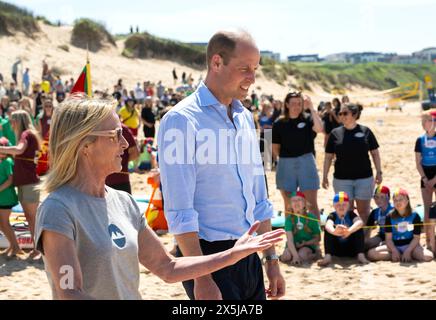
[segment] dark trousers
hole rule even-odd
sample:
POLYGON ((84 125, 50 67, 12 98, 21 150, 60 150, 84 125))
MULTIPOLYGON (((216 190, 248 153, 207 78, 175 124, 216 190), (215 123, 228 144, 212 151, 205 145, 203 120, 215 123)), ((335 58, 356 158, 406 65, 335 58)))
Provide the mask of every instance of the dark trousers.
POLYGON ((324 232, 324 244, 325 254, 329 254, 334 256, 343 257, 355 257, 359 253, 364 253, 364 233, 362 229, 360 229, 349 236, 345 241, 341 241, 340 237, 335 236, 331 234, 327 231, 324 232))
MULTIPOLYGON (((261 261, 256 252, 233 265, 222 269, 211 274, 220 291, 224 300, 264 300, 266 299, 263 275, 261 261)), ((200 244, 203 254, 207 255, 223 251, 233 247, 236 241, 232 240, 209 242, 204 240, 200 240, 200 244)), ((195 300, 194 295, 194 280, 183 281, 183 285, 188 296, 191 300, 195 300)), ((176 256, 181 258, 182 254, 178 246, 176 256)))

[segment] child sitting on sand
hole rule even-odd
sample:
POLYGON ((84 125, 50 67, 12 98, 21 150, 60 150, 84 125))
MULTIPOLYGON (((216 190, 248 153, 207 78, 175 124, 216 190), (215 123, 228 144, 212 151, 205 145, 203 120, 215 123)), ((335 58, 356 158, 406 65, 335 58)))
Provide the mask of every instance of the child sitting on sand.
POLYGON ((375 189, 374 193, 373 198, 377 206, 374 210, 372 210, 369 217, 366 225, 369 227, 379 226, 379 230, 376 236, 370 237, 372 229, 371 228, 365 229, 365 249, 368 250, 378 246, 384 244, 385 238, 385 222, 387 214, 393 209, 393 207, 390 202, 390 189, 386 186, 378 185, 375 189))
POLYGON ((362 229, 363 222, 359 216, 354 212, 350 208, 349 198, 347 192, 340 192, 334 196, 333 203, 335 211, 328 216, 325 226, 324 241, 325 253, 325 257, 317 263, 318 265, 323 267, 329 265, 332 260, 332 256, 345 257, 353 257, 357 255, 358 261, 363 264, 370 262, 365 258, 364 251, 364 233, 362 229))
POLYGON ((298 265, 305 262, 308 262, 321 257, 321 253, 319 247, 320 237, 321 231, 319 222, 314 214, 307 212, 305 197, 303 193, 298 191, 289 194, 291 207, 291 213, 286 217, 285 224, 285 229, 287 237, 287 242, 283 253, 279 259, 283 262, 291 261, 292 264, 298 265))
POLYGON ((402 189, 397 189, 393 195, 394 209, 390 212, 386 218, 386 225, 385 229, 386 237, 386 245, 371 249, 368 253, 368 258, 373 261, 390 260, 394 262, 411 262, 412 259, 421 262, 428 262, 433 260, 433 253, 427 249, 423 248, 420 244, 421 224, 421 219, 417 213, 412 211, 408 194, 406 190, 402 189))
MULTIPOLYGON (((18 204, 18 198, 13 183, 13 169, 14 163, 12 158, 6 155, 0 154, 0 230, 6 237, 9 243, 9 248, 3 253, 10 257, 14 257, 18 254, 23 253, 20 248, 14 232, 9 222, 9 218, 13 207, 18 204)), ((0 146, 9 146, 9 141, 4 137, 0 137, 0 146)))

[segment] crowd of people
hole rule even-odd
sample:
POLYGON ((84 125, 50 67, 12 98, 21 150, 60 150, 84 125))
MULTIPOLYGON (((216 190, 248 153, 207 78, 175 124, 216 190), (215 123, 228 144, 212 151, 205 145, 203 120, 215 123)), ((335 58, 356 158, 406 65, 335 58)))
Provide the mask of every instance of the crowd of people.
MULTIPOLYGON (((434 225, 436 207, 431 205, 436 181, 436 126, 436 112, 429 111, 422 114, 423 135, 417 139, 415 147, 417 169, 421 177, 421 188, 424 207, 424 221, 413 211, 407 190, 400 188, 391 189, 384 185, 378 141, 371 129, 359 123, 363 107, 344 97, 325 102, 316 109, 309 96, 299 92, 288 93, 282 101, 253 92, 247 99, 249 86, 254 83, 259 54, 252 38, 247 33, 237 34, 218 32, 208 45, 208 75, 195 86, 191 76, 182 76, 182 89, 175 89, 146 81, 129 91, 119 78, 112 91, 94 91, 95 100, 71 93, 73 78, 68 84, 52 76, 44 60, 41 82, 33 83, 31 92, 19 91, 16 75, 7 89, 0 82, 0 228, 11 245, 4 253, 10 257, 22 254, 9 221, 11 209, 20 202, 36 244, 30 258, 39 259, 42 250, 49 272, 57 279, 56 267, 67 264, 75 266, 84 263, 84 270, 76 275, 79 284, 87 288, 85 295, 80 288, 67 294, 54 285, 54 296, 77 298, 94 295, 105 298, 137 298, 138 261, 167 281, 184 281, 185 290, 191 299, 263 299, 267 296, 277 298, 284 294, 285 284, 277 261, 297 265, 314 260, 322 267, 330 264, 333 257, 356 257, 361 264, 381 260, 402 261, 431 261, 436 253, 434 225), (272 133, 272 162, 276 171, 276 187, 282 195, 285 214, 286 247, 279 256, 273 247, 281 233, 271 231, 270 219, 273 213, 264 176, 253 176, 251 166, 215 166, 199 163, 169 163, 167 149, 174 147, 163 135, 174 128, 188 135, 175 145, 183 150, 196 147, 196 139, 189 139, 188 127, 193 133, 205 127, 217 133, 224 128, 233 132, 243 128, 258 129, 259 135, 246 143, 257 145, 259 155, 267 151, 267 131, 272 133), (169 231, 175 234, 175 261, 151 233, 130 194, 129 163, 138 159, 146 143, 150 144, 150 139, 157 139, 162 186, 169 231), (318 205, 318 189, 329 187, 329 171, 334 160, 332 208, 322 232, 320 218, 323 212, 318 205), (324 135, 324 161, 321 180, 318 172, 314 140, 319 133, 324 135), (256 251, 263 251, 267 262, 266 271, 270 285, 265 294, 261 262, 256 251), (98 264, 104 267, 98 277, 90 258, 96 247, 102 248, 98 264), (40 206, 41 178, 46 175, 42 188, 51 194, 40 206), (116 283, 120 291, 109 289, 110 285, 94 283, 94 276, 101 280, 116 283), (108 242, 113 241, 118 248, 127 250, 112 257, 108 242), (106 210, 108 221, 101 225, 102 218, 92 212, 106 210), (426 234, 426 247, 420 245, 422 225, 426 234), (101 236, 108 222, 111 239, 101 236), (102 206, 101 197, 110 203, 109 207, 102 206), (77 231, 85 242, 78 244, 77 231), (239 80, 238 89, 230 88, 239 80), (156 129, 156 121, 160 121, 159 133, 156 129), (371 211, 371 199, 377 207, 371 211), (242 187, 241 194, 233 194, 242 187), (114 193, 113 189, 127 192, 114 193), (48 157, 52 168, 47 166, 48 157)), ((238 152, 230 150, 237 160, 241 160, 238 152)), ((178 80, 175 68, 173 74, 175 84, 178 80)))
MULTIPOLYGON (((326 266, 331 260, 331 255, 356 255, 361 262, 367 262, 364 252, 370 260, 386 259, 392 251, 386 240, 386 232, 391 233, 392 228, 384 227, 387 215, 395 211, 398 216, 401 209, 391 205, 389 187, 381 185, 383 179, 377 139, 370 129, 358 123, 362 110, 362 105, 350 103, 348 96, 320 103, 316 111, 309 97, 299 92, 288 93, 282 101, 266 95, 260 97, 253 91, 250 98, 241 102, 252 113, 255 125, 259 132, 259 145, 261 153, 265 151, 265 130, 272 130, 272 159, 276 172, 276 186, 282 195, 286 217, 287 242, 280 261, 298 264, 303 261, 321 258, 320 210, 318 206, 317 194, 320 187, 329 188, 328 174, 334 158, 333 188, 337 198, 340 193, 343 200, 334 202, 335 211, 329 215, 325 229, 324 246, 325 258, 318 263, 326 266), (325 151, 321 181, 316 166, 314 140, 318 134, 323 134, 325 151), (380 228, 376 236, 370 238, 371 228, 380 228), (370 212, 372 198, 378 208, 370 212), (370 155, 376 170, 375 178, 372 169, 370 155), (347 230, 344 238, 341 227, 347 230), (363 226, 368 227, 363 234, 363 226)), ((47 79, 47 70, 40 83, 33 83, 32 92, 21 92, 13 80, 7 89, 0 83, 1 144, 0 151, 4 168, 0 197, 2 214, 0 227, 11 245, 4 253, 11 256, 22 253, 9 223, 11 208, 20 202, 33 235, 36 211, 40 200, 38 185, 46 170, 38 171, 38 166, 47 166, 41 158, 44 141, 48 141, 53 108, 61 103, 68 96, 74 82, 64 84, 58 78, 49 91, 41 89, 41 83, 47 79)), ((137 159, 144 150, 145 142, 156 137, 155 123, 175 105, 195 90, 196 86, 190 80, 189 89, 176 91, 166 87, 159 81, 156 85, 148 81, 139 84, 132 90, 128 90, 119 78, 111 96, 116 100, 116 110, 122 124, 122 135, 128 141, 128 146, 122 156, 122 170, 107 177, 106 184, 116 189, 131 193, 128 164, 137 159), (139 140, 138 132, 142 126, 142 134, 139 140)), ((433 188, 436 183, 436 161, 431 153, 436 140, 434 123, 436 114, 425 112, 422 123, 425 133, 417 139, 415 148, 417 169, 422 177, 421 186, 425 215, 426 249, 417 245, 417 250, 423 253, 411 255, 418 260, 428 260, 435 247, 435 234, 431 218, 431 211, 433 188)), ((414 212, 406 212, 414 217, 409 224, 417 225, 413 234, 420 236, 422 222, 414 212)), ((96 95, 102 98, 109 98, 108 92, 96 91, 96 95)), ((39 258, 39 252, 34 250, 31 255, 39 258)), ((391 260, 398 260, 398 254, 393 254, 391 260)), ((414 251, 408 250, 405 260, 414 251)))
MULTIPOLYGON (((1 74, 0 87, 0 156, 3 169, 0 183, 0 230, 8 240, 10 247, 3 252, 11 258, 23 254, 9 221, 12 208, 20 203, 27 220, 32 237, 34 236, 34 227, 37 208, 40 203, 40 193, 41 177, 48 173, 48 156, 50 129, 53 112, 71 93, 74 83, 73 78, 64 82, 61 78, 53 76, 46 61, 43 61, 43 72, 39 81, 34 81, 29 91, 30 81, 29 68, 26 68, 21 77, 18 74, 18 66, 23 63, 17 59, 12 68, 12 80, 7 87, 3 83, 4 78, 1 74)), ((156 134, 155 123, 170 107, 175 105, 193 91, 193 79, 182 83, 177 89, 164 87, 161 81, 156 84, 146 81, 137 84, 136 88, 129 90, 123 85, 122 79, 119 79, 114 87, 112 94, 108 94, 108 90, 102 91, 96 90, 93 96, 105 99, 113 98, 116 102, 116 110, 122 124, 122 134, 128 143, 128 147, 122 155, 122 170, 108 176, 105 182, 108 186, 131 193, 129 174, 129 163, 139 159, 141 154, 148 153, 147 146, 152 145, 156 134), (141 126, 143 132, 138 137, 138 131, 141 126)), ((28 257, 37 260, 42 257, 35 248, 28 257)), ((156 167, 155 162, 151 162, 145 169, 156 167)), ((143 164, 138 162, 133 170, 137 171, 143 164)))

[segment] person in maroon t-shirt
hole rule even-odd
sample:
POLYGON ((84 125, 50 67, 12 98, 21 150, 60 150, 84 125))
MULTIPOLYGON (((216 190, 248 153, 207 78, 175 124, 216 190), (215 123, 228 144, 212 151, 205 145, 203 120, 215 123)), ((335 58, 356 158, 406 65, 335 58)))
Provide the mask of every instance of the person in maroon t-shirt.
POLYGON ((53 112, 53 98, 49 95, 45 95, 43 98, 43 110, 41 114, 37 117, 36 125, 36 129, 37 129, 44 140, 48 140, 49 136, 49 132, 52 114, 53 112))
MULTIPOLYGON (((18 189, 18 197, 21 204, 33 238, 36 213, 39 203, 40 193, 38 187, 40 180, 36 173, 36 160, 38 157, 41 144, 41 139, 38 133, 32 124, 30 116, 25 110, 17 110, 12 113, 10 119, 11 125, 15 133, 18 142, 16 146, 6 147, 0 147, 0 153, 12 155, 15 157, 15 163, 13 177, 13 183, 18 189)), ((40 258, 40 253, 34 249, 29 257, 35 259, 40 258)))
POLYGON ((128 169, 128 165, 129 161, 136 160, 139 156, 139 152, 137 144, 131 132, 128 127, 122 124, 123 136, 128 142, 129 146, 124 152, 122 156, 122 168, 121 172, 114 173, 110 175, 106 178, 106 185, 115 189, 128 192, 131 195, 131 188, 128 169))

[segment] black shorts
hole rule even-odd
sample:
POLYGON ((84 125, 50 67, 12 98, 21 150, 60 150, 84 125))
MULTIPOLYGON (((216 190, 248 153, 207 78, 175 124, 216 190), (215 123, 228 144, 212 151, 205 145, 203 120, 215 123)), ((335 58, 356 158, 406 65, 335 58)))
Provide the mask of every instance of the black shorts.
POLYGON ((0 210, 8 210, 12 209, 15 205, 8 205, 4 206, 0 206, 0 210))
MULTIPOLYGON (((435 177, 436 175, 436 166, 422 166, 423 168, 423 170, 427 179, 429 180, 435 177)), ((421 180, 421 188, 425 188, 425 186, 422 179, 421 180)), ((434 188, 436 188, 436 184, 435 183, 434 188)))
POLYGON ((434 202, 431 206, 429 210, 429 219, 436 219, 436 202, 434 202))
MULTIPOLYGON (((263 274, 261 261, 257 253, 253 253, 235 264, 224 268, 212 273, 213 280, 214 280, 221 292, 223 300, 266 300, 263 274)), ((236 240, 229 240, 210 242, 204 240, 200 240, 200 244, 203 254, 206 255, 224 251, 230 248, 235 244, 236 240)), ((184 288, 190 300, 194 300, 194 280, 183 281, 184 288)), ((182 253, 177 245, 176 257, 181 257, 182 253)))

